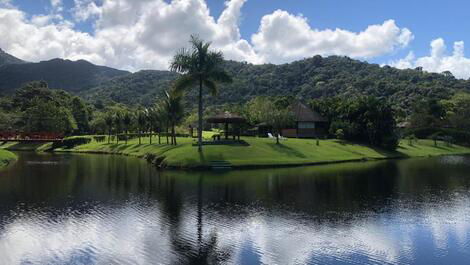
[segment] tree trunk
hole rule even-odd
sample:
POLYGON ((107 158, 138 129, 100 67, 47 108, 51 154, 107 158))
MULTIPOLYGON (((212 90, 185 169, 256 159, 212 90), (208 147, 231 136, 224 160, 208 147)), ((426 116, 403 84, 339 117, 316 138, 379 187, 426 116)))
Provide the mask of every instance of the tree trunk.
POLYGON ((139 145, 141 145, 141 138, 142 132, 143 131, 139 130, 139 145))
POLYGON ((158 129, 158 143, 160 146, 161 142, 161 129, 158 129))
POLYGON ((110 144, 110 141, 111 137, 110 139, 111 135, 111 130, 108 130, 108 144, 110 144))
POLYGON ((168 131, 169 127, 168 129, 169 125, 167 121, 166 128, 166 143, 168 146, 169 142, 169 135, 168 137, 169 133, 169 129, 168 131))
POLYGON ((150 131, 150 136, 149 134, 150 140, 150 146, 152 143, 152 131, 150 131))
POLYGON ((202 103, 203 105, 202 98, 202 88, 203 90, 202 83, 202 77, 199 77, 199 88, 198 107, 198 151, 201 152, 202 152, 202 131, 203 121, 202 123, 203 110, 202 103))
POLYGON ((175 131, 175 125, 173 122, 172 126, 172 130, 173 140, 173 144, 176 145, 177 145, 175 131))
POLYGON ((279 133, 280 129, 278 129, 276 135, 276 144, 279 144, 279 133))
POLYGON ((125 134, 125 143, 127 146, 128 140, 128 129, 126 129, 125 134))

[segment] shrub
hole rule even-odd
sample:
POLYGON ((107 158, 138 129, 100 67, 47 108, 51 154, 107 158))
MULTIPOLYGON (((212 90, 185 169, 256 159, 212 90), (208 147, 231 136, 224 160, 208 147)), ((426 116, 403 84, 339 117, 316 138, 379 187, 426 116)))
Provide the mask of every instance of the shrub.
POLYGON ((53 144, 53 148, 61 148, 70 149, 76 147, 76 146, 90 143, 92 140, 92 138, 90 137, 71 137, 65 139, 60 142, 56 142, 53 144))
POLYGON ((106 136, 94 136, 93 139, 97 142, 104 142, 106 140, 106 136))

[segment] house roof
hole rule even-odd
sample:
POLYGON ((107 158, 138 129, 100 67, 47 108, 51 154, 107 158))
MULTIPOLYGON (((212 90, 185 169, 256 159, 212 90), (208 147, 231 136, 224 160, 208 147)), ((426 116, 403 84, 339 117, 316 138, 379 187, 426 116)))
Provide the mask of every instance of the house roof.
POLYGON ((308 107, 300 102, 297 102, 292 105, 292 110, 294 113, 294 115, 296 122, 326 122, 329 120, 328 119, 324 117, 317 112, 312 110, 308 107))
POLYGON ((220 113, 214 116, 208 118, 207 121, 209 123, 242 123, 246 122, 246 119, 237 114, 233 114, 227 111, 226 112, 220 113))

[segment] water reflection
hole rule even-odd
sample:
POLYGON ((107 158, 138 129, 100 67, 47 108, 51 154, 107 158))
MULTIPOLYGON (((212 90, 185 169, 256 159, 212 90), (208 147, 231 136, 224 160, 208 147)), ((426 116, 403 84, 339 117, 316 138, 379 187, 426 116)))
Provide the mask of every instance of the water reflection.
POLYGON ((0 174, 0 264, 290 264, 467 264, 470 254, 470 158, 455 157, 349 164, 316 167, 216 173, 212 172, 158 172, 143 161, 127 157, 88 155, 40 155, 23 153, 18 163, 0 174))

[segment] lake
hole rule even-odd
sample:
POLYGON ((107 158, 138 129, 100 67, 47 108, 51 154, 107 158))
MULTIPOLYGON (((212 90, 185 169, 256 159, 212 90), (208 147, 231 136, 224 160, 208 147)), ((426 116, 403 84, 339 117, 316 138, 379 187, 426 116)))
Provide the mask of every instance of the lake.
POLYGON ((39 154, 19 153, 20 159, 16 164, 0 172, 0 264, 242 264, 470 264, 470 157, 461 156, 342 164, 310 167, 265 170, 213 172, 170 171, 160 172, 141 159, 121 156, 81 154, 39 154))

